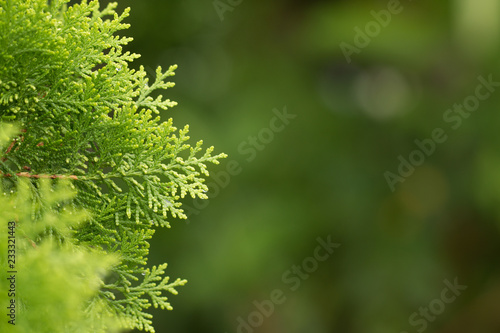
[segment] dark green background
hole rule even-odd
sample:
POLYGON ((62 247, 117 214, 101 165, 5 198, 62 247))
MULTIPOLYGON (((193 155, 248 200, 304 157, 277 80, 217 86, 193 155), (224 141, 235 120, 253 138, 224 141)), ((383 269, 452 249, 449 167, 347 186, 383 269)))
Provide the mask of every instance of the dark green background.
MULTIPOLYGON (((190 123, 192 136, 230 156, 211 171, 214 176, 234 160, 242 169, 212 196, 187 222, 175 220, 171 229, 158 231, 152 243, 150 264, 169 263, 168 275, 190 280, 177 296, 170 297, 174 311, 153 311, 157 332, 237 332, 238 317, 246 318, 256 309, 252 301, 268 300, 271 290, 282 289, 287 297, 255 332, 322 333, 330 332, 357 333, 415 332, 422 327, 409 325, 408 317, 440 296, 446 278, 469 287, 428 326, 425 332, 500 332, 500 274, 499 269, 500 157, 499 114, 500 90, 487 99, 455 130, 442 118, 447 109, 474 93, 480 75, 500 80, 498 41, 500 13, 496 0, 401 1, 402 10, 348 64, 339 47, 341 42, 353 44, 356 26, 362 29, 373 19, 369 11, 386 9, 388 1, 242 1, 221 20, 211 1, 120 0, 119 10, 132 6, 128 35, 135 38, 129 49, 143 55, 134 65, 143 64, 153 76, 155 67, 179 64, 174 87, 165 94, 180 104, 164 114, 180 127, 190 123), (418 147, 413 141, 428 139, 435 128, 442 128, 448 137, 404 183, 398 183, 393 193, 384 178, 385 171, 397 173, 399 154, 405 158, 418 147), (314 253, 317 237, 327 238, 342 245, 293 292, 282 280, 282 274, 314 253), (296 117, 250 160, 237 147, 270 125, 274 110, 285 108, 296 117)), ((198 205, 188 198, 186 204, 194 208, 198 205)))

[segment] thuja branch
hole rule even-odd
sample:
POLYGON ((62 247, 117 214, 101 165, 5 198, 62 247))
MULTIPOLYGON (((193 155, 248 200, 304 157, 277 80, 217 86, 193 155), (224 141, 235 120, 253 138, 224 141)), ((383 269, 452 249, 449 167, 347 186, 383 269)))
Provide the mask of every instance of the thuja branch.
MULTIPOLYGON (((226 154, 212 155, 213 147, 205 149, 201 140, 191 146, 187 126, 178 130, 171 119, 162 122, 160 114, 177 105, 156 92, 175 86, 166 80, 174 75, 175 65, 164 71, 159 67, 156 71, 156 79, 150 83, 144 68, 130 65, 139 56, 122 50, 132 39, 117 35, 129 26, 122 21, 128 16, 129 8, 121 14, 115 12, 116 2, 100 8, 99 1, 81 1, 79 5, 69 6, 69 0, 0 0, 0 124, 16 123, 20 131, 11 130, 8 135, 0 135, 0 184, 24 200, 29 200, 24 211, 32 223, 23 223, 33 247, 37 245, 39 257, 33 257, 33 263, 45 263, 62 254, 61 260, 50 268, 60 272, 65 281, 93 281, 92 287, 60 289, 72 294, 61 299, 78 300, 87 307, 86 317, 79 321, 61 317, 42 323, 34 322, 19 330, 26 332, 37 331, 40 326, 51 332, 106 332, 108 323, 101 314, 108 314, 126 329, 138 328, 154 333, 149 314, 143 311, 152 305, 170 309, 165 293, 176 294, 174 287, 184 284, 184 279, 169 283, 164 271, 166 263, 148 271, 147 265, 149 242, 156 226, 169 226, 170 218, 187 218, 182 209, 182 198, 186 195, 207 199, 207 164, 217 164, 226 154), (64 233, 65 244, 75 244, 72 248, 43 247, 43 237, 51 237, 53 232, 64 233), (71 198, 52 197, 63 180, 69 181, 75 193, 71 198), (75 209, 85 209, 86 218, 75 219, 75 214, 64 216, 64 203, 75 209), (104 277, 113 277, 113 292, 106 292, 104 277), (45 233, 32 231, 41 226, 45 233), (87 249, 94 249, 98 253, 88 254, 87 249), (21 184, 30 190, 20 191, 21 184), (95 293, 81 295, 90 290, 95 293), (62 222, 55 228, 54 222, 62 222), (70 250, 67 258, 64 250, 70 250), (85 271, 86 279, 80 278, 85 271)), ((36 302, 45 304, 52 298, 52 288, 42 288, 35 293, 36 302)), ((63 308, 62 313, 80 314, 79 308, 63 308)), ((36 278, 47 279, 52 277, 40 273, 36 278)))

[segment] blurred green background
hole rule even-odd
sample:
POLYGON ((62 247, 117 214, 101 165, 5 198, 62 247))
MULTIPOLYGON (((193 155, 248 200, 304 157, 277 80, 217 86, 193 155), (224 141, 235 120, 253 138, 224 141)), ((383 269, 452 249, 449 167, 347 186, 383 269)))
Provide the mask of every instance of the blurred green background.
POLYGON ((448 109, 475 93, 479 76, 500 81, 499 51, 500 5, 496 0, 401 1, 387 24, 374 23, 374 14, 398 4, 390 1, 279 1, 220 0, 216 9, 213 1, 119 0, 119 10, 131 6, 130 29, 124 33, 135 38, 128 49, 143 55, 134 65, 144 64, 152 78, 156 66, 180 65, 173 79, 177 85, 165 94, 180 104, 163 116, 173 118, 178 127, 190 123, 192 139, 202 139, 230 157, 211 169, 212 176, 219 174, 219 185, 212 185, 208 202, 184 200, 190 212, 189 221, 175 221, 171 229, 158 231, 152 242, 150 265, 169 262, 168 275, 188 279, 189 283, 171 298, 174 311, 153 311, 156 332, 236 332, 341 333, 434 332, 500 332, 500 233, 500 113, 500 87, 454 129, 443 117, 448 109), (435 128, 442 128, 447 137, 404 182, 397 182, 392 192, 383 174, 389 171, 397 175, 400 155, 405 159, 418 148, 414 141, 429 139, 435 128), (341 245, 292 291, 281 275, 313 254, 319 237, 328 238, 341 245), (243 328, 238 320, 259 322, 254 301, 268 301, 272 290, 281 289, 286 298, 260 326, 243 328), (371 29, 369 39, 348 62, 340 47, 343 42, 355 46, 356 29, 371 29), (455 279, 468 289, 441 310, 439 303, 442 290, 455 279), (269 126, 275 110, 284 111, 296 116, 280 131, 270 136, 269 126), (410 316, 431 304, 439 314, 424 322, 410 323, 410 316), (223 180, 223 172, 238 165, 238 172, 223 180), (255 143, 257 148, 252 156, 246 149, 255 143))

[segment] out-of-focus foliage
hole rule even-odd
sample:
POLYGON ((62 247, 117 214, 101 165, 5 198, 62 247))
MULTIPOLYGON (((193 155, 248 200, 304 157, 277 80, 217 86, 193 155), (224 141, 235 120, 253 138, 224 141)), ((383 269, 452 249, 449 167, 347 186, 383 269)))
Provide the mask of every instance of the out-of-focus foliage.
MULTIPOLYGON (((102 281, 114 265, 118 263, 117 257, 82 248, 75 243, 70 236, 88 218, 88 214, 69 205, 74 193, 69 183, 62 181, 58 184, 51 184, 52 180, 41 179, 39 193, 34 193, 31 186, 26 179, 21 179, 16 187, 6 191, 4 187, 0 191, 0 225, 2 229, 0 236, 0 246, 5 250, 0 253, 0 263, 2 267, 0 274, 0 303, 5 313, 0 325, 0 331, 17 333, 40 332, 117 332, 119 327, 116 319, 106 312, 106 306, 97 297, 102 281), (38 205, 43 214, 35 223, 31 216, 33 205, 34 195, 41 195, 38 205), (62 210, 60 214, 54 214, 50 207, 57 207, 62 210), (12 304, 13 299, 15 317, 10 317, 12 304), (59 235, 66 235, 62 243, 59 235)), ((6 133, 2 126, 2 142, 6 133)))
MULTIPOLYGON (((275 310, 255 332, 344 332, 363 333, 417 331, 409 322, 409 316, 440 296, 444 279, 457 280, 469 288, 428 325, 426 332, 497 332, 500 328, 498 317, 500 281, 499 267, 500 137, 498 133, 500 90, 492 93, 455 131, 443 119, 443 113, 475 92, 479 75, 500 82, 498 36, 500 16, 496 1, 449 0, 445 1, 400 1, 403 8, 348 64, 339 46, 342 41, 353 44, 356 26, 362 29, 374 18, 370 12, 386 9, 389 1, 241 1, 221 20, 211 1, 123 1, 123 6, 134 5, 130 49, 143 55, 142 61, 150 68, 177 62, 177 84, 170 97, 184 102, 174 111, 177 120, 189 124, 230 156, 213 175, 225 170, 232 160, 242 168, 205 203, 185 202, 193 208, 189 224, 175 227, 168 233, 159 232, 151 248, 158 254, 182 247, 182 252, 169 259, 172 275, 181 271, 191 284, 175 303, 177 311, 161 317, 168 332, 237 332, 238 317, 246 318, 255 308, 252 301, 268 299, 272 289, 284 287, 281 275, 293 265, 301 263, 314 249, 316 237, 329 235, 342 246, 275 310), (417 147, 414 141, 428 139, 435 128, 442 128, 448 137, 404 183, 397 183, 393 193, 383 177, 386 171, 397 173, 399 154, 405 158, 417 147), (296 117, 249 161, 237 148, 270 124, 274 108, 282 110, 284 105, 296 117)), ((162 255, 153 255, 152 261, 162 261, 162 255)))

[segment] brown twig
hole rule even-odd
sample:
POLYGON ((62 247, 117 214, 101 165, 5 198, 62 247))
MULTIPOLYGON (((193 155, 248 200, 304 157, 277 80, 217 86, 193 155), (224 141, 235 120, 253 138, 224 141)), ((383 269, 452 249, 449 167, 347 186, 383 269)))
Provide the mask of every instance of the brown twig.
MULTIPOLYGON (((76 180, 79 178, 75 175, 58 175, 36 174, 32 174, 28 172, 20 172, 15 175, 19 177, 33 178, 37 179, 41 178, 50 179, 71 179, 76 180)), ((20 139, 22 143, 24 140, 24 136, 19 134, 19 138, 14 138, 5 153, 5 155, 9 154, 16 143, 20 139)), ((11 173, 4 173, 0 170, 0 176, 7 177, 12 177, 11 173)), ((31 171, 31 168, 28 166, 23 166, 23 170, 31 171)), ((40 142, 36 145, 39 147, 43 146, 45 144, 42 142, 40 142)), ((22 134, 28 131, 25 129, 21 129, 22 134)), ((3 157, 2 160, 4 163, 7 159, 7 157, 3 157)))
MULTIPOLYGON (((40 179, 40 178, 47 179, 67 179, 78 180, 78 177, 75 175, 57 175, 37 174, 33 174, 26 172, 20 172, 15 174, 16 176, 21 177, 31 178, 40 179)), ((0 171, 0 176, 7 177, 11 177, 13 176, 9 173, 4 173, 0 171)))
MULTIPOLYGON (((5 155, 9 154, 14 146, 18 140, 18 138, 14 138, 10 145, 5 153, 5 155)), ((24 137, 23 135, 19 135, 19 137, 22 143, 24 141, 24 137)), ((23 133, 25 133, 28 131, 25 129, 21 129, 22 134, 23 133)), ((7 157, 3 157, 2 160, 4 163, 7 159, 7 157)))

